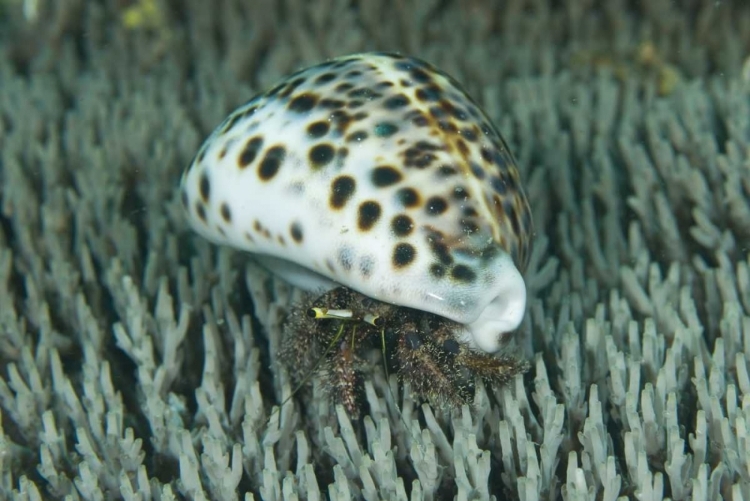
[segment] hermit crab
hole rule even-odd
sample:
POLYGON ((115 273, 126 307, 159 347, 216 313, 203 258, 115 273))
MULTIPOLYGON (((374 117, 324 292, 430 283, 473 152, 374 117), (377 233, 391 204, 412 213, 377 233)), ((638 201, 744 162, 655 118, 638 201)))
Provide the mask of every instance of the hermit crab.
POLYGON ((509 333, 516 329, 525 315, 526 291, 522 275, 530 250, 532 216, 512 154, 491 121, 451 77, 422 60, 392 53, 362 53, 334 59, 296 72, 231 113, 205 141, 181 180, 181 199, 193 228, 209 240, 248 251, 269 270, 311 294, 310 303, 291 310, 284 328, 286 359, 294 375, 302 381, 305 371, 320 370, 329 383, 333 397, 355 415, 360 404, 362 351, 379 346, 394 371, 418 393, 432 400, 454 404, 467 401, 475 377, 501 384, 525 368, 523 359, 497 355, 509 333))

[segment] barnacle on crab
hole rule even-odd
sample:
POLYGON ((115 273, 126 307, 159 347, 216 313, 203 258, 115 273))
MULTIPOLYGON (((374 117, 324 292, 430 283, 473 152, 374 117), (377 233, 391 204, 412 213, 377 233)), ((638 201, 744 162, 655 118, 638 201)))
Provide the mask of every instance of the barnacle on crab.
POLYGON ((523 319, 527 300, 522 273, 528 259, 532 229, 531 214, 515 162, 505 142, 485 114, 452 78, 424 61, 396 54, 367 53, 342 57, 296 72, 231 113, 204 143, 182 178, 181 198, 193 228, 208 239, 252 252, 259 262, 294 285, 322 297, 315 308, 332 309, 346 297, 355 302, 341 308, 355 311, 360 297, 369 298, 388 326, 387 330, 358 319, 292 317, 286 330, 292 340, 291 357, 295 368, 312 368, 303 359, 315 359, 313 347, 324 347, 328 379, 350 410, 354 409, 364 347, 377 331, 389 340, 389 353, 402 376, 407 374, 417 392, 448 402, 464 402, 468 386, 466 373, 502 382, 504 369, 513 374, 520 362, 489 358, 523 319))

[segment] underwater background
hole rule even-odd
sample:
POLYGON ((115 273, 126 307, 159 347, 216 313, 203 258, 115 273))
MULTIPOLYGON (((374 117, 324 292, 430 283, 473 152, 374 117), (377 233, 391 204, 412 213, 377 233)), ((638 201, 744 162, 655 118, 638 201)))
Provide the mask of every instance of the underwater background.
POLYGON ((21 500, 354 499, 683 500, 750 499, 750 3, 743 1, 510 0, 506 1, 290 0, 0 0, 0 498, 21 500), (526 278, 530 302, 519 336, 532 369, 506 388, 478 388, 474 405, 451 411, 419 403, 375 362, 365 390, 370 413, 358 422, 330 406, 319 383, 289 399, 294 388, 278 360, 280 324, 301 293, 269 275, 240 252, 211 245, 188 228, 179 199, 179 178, 205 137, 236 107, 290 72, 328 58, 367 50, 398 51, 425 59, 455 77, 489 114, 518 161, 535 220, 534 248, 526 278))

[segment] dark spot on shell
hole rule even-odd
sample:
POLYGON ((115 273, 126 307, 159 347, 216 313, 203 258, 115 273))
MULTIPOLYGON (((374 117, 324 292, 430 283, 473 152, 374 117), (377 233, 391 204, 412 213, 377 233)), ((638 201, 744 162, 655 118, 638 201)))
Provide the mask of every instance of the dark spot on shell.
POLYGON ((454 280, 467 283, 472 282, 476 279, 476 274, 472 269, 465 265, 460 264, 453 267, 451 271, 451 276, 454 280))
POLYGON ((356 182, 351 176, 338 176, 332 183, 329 203, 332 208, 337 209, 344 207, 355 191, 356 187, 356 182))
POLYGON ((497 256, 500 251, 498 246, 493 243, 483 248, 480 253, 482 260, 488 260, 492 259, 497 256))
MULTIPOLYGON (((303 77, 298 77, 293 80, 287 84, 283 91, 279 93, 279 97, 285 98, 291 95, 295 89, 307 80, 303 77)), ((286 80, 299 73, 299 72, 289 76, 286 80)))
POLYGON ((420 83, 429 83, 432 79, 428 73, 423 70, 419 68, 413 68, 409 73, 411 78, 420 83))
POLYGON ((375 262, 372 256, 363 256, 360 260, 359 267, 360 273, 365 277, 371 276, 373 271, 375 262))
POLYGON ((408 167, 415 167, 420 169, 428 167, 437 157, 432 152, 442 149, 441 147, 427 141, 419 141, 408 148, 404 152, 405 159, 404 164, 408 167))
POLYGON ((334 156, 334 148, 329 144, 318 144, 310 149, 308 157, 314 168, 321 168, 330 163, 334 156))
POLYGON ((419 169, 423 169, 430 166, 430 165, 436 158, 435 154, 429 153, 424 153, 414 158, 408 159, 404 164, 409 167, 414 167, 419 169))
POLYGON ((395 267, 398 268, 406 267, 413 262, 416 256, 416 250, 410 243, 400 243, 395 246, 392 258, 392 262, 395 267))
POLYGON ((359 142, 364 140, 367 139, 368 135, 365 131, 360 130, 352 133, 347 136, 346 140, 349 142, 359 142))
POLYGON ((220 211, 221 215, 225 222, 230 223, 231 223, 232 218, 231 211, 227 203, 222 203, 220 209, 220 211))
POLYGON ((518 212, 512 203, 508 202, 506 209, 506 214, 510 221, 514 234, 519 235, 521 234, 520 223, 518 216, 518 212))
POLYGON ((352 64, 356 62, 360 58, 352 56, 353 57, 348 57, 336 60, 337 61, 330 61, 331 68, 343 68, 352 64))
POLYGON ((243 118, 241 114, 234 114, 227 118, 225 122, 225 124, 221 129, 222 134, 227 132, 233 128, 237 123, 239 120, 243 118))
POLYGON ((396 196, 403 206, 409 208, 417 206, 420 204, 420 198, 418 193, 414 188, 400 188, 396 196))
POLYGON ((307 128, 307 135, 311 138, 317 139, 324 136, 328 133, 330 126, 328 122, 324 121, 320 121, 310 124, 307 128))
POLYGON ((264 94, 268 97, 272 97, 279 93, 286 85, 286 82, 282 82, 277 85, 264 94))
POLYGON ((430 115, 437 120, 444 119, 447 115, 447 114, 442 108, 435 106, 433 106, 429 108, 430 115))
POLYGON ((205 208, 203 204, 201 202, 197 201, 195 205, 195 209, 198 216, 200 220, 201 220, 205 223, 207 220, 205 208))
POLYGON ((399 58, 401 59, 394 64, 395 68, 401 71, 410 71, 415 68, 416 64, 415 60, 411 58, 399 58))
MULTIPOLYGON (((253 106, 251 106, 244 111, 242 113, 243 118, 248 118, 254 115, 255 111, 256 112, 258 108, 257 104, 253 106)), ((252 103, 254 99, 250 101, 245 105, 252 103)))
POLYGON ((444 266, 440 264, 435 263, 430 266, 430 272, 434 278, 441 278, 445 275, 445 271, 446 271, 444 266))
POLYGON ((332 112, 329 118, 333 122, 335 126, 335 130, 337 134, 342 135, 346 132, 349 126, 353 120, 352 116, 343 110, 337 110, 332 112))
POLYGON ((378 187, 387 187, 395 184, 402 180, 402 175, 395 167, 389 166, 379 166, 372 170, 371 178, 374 185, 378 187))
POLYGON ((464 233, 468 235, 475 233, 479 231, 479 227, 476 222, 469 218, 462 218, 460 221, 461 228, 464 233))
POLYGON ((389 137, 398 132, 398 127, 394 124, 390 122, 381 122, 375 125, 374 131, 375 135, 379 137, 389 137))
POLYGON ((393 96, 386 99, 383 103, 384 108, 391 110, 395 110, 401 108, 408 105, 410 101, 406 96, 402 94, 398 94, 393 96))
POLYGON ((475 142, 477 139, 477 135, 475 131, 469 128, 464 128, 460 130, 460 134, 467 140, 471 142, 475 142))
POLYGON ((266 181, 271 180, 277 173, 286 155, 286 149, 282 146, 274 146, 268 150, 260 164, 258 170, 258 174, 261 180, 266 181))
POLYGON ((199 189, 201 197, 204 202, 208 202, 210 195, 210 182, 206 173, 204 172, 200 175, 199 182, 199 189))
POLYGON ((355 109, 360 107, 364 104, 364 100, 351 100, 346 106, 350 109, 355 109))
POLYGON ((339 263, 345 271, 350 271, 352 267, 354 259, 354 253, 352 249, 348 247, 343 247, 339 249, 337 257, 339 263))
POLYGON ((449 265, 453 263, 453 258, 450 253, 448 246, 441 240, 436 239, 432 239, 428 241, 433 254, 441 263, 445 265, 449 265))
POLYGON ((470 168, 473 174, 477 179, 482 180, 486 177, 486 173, 485 169, 475 162, 471 161, 473 162, 470 162, 470 168))
POLYGON ((354 88, 354 85, 348 82, 344 82, 336 86, 335 91, 341 93, 346 92, 354 88))
POLYGON ((271 239, 271 235, 270 231, 261 224, 259 220, 255 219, 253 225, 253 229, 259 234, 263 237, 267 239, 271 239))
POLYGON ((317 77, 314 82, 317 84, 324 84, 336 79, 337 75, 336 73, 332 72, 327 72, 317 77))
POLYGON ((394 217, 391 222, 391 228, 393 232, 396 236, 402 237, 407 236, 413 232, 414 224, 411 218, 406 215, 402 214, 394 217))
POLYGON ((343 166, 343 162, 346 157, 348 156, 349 152, 348 148, 344 147, 342 147, 337 150, 337 167, 340 168, 343 166))
POLYGON ((206 150, 205 146, 203 147, 202 147, 197 156, 196 163, 200 164, 201 163, 202 163, 205 158, 206 150))
POLYGON ((451 114, 455 119, 462 121, 466 121, 470 118, 469 117, 468 113, 463 109, 458 107, 452 107, 451 114))
POLYGON ((313 94, 309 93, 304 93, 294 98, 289 102, 288 109, 293 112, 300 113, 304 113, 308 112, 317 104, 318 100, 317 96, 313 94))
POLYGON ((491 185, 495 192, 501 195, 505 195, 507 192, 507 186, 505 181, 499 177, 492 177, 490 181, 491 185))
POLYGON ((436 85, 428 85, 416 90, 416 96, 420 101, 424 101, 431 102, 440 100, 442 94, 442 90, 436 85))
POLYGON ((246 144, 239 156, 238 163, 240 168, 245 168, 254 161, 261 149, 263 144, 263 139, 260 137, 252 137, 246 144))
POLYGON ((486 162, 491 163, 493 162, 493 157, 492 152, 489 148, 485 147, 480 148, 480 153, 482 157, 486 162))
POLYGON ((382 212, 380 204, 375 201, 366 201, 359 205, 358 216, 358 226, 361 231, 369 231, 376 224, 380 217, 382 212))
POLYGON ((361 99, 370 100, 375 99, 382 96, 378 93, 369 88, 359 88, 349 92, 348 96, 355 99, 361 99))
POLYGON ((439 127, 441 131, 445 132, 448 134, 456 134, 458 131, 457 127, 451 122, 443 120, 442 120, 438 122, 438 127, 439 127))
POLYGON ((338 109, 344 107, 346 103, 344 101, 335 99, 325 98, 319 102, 320 107, 327 109, 338 109))
POLYGON ((458 172, 456 168, 452 166, 447 165, 443 165, 439 167, 437 171, 438 175, 444 178, 450 177, 457 174, 458 172))
POLYGON ((303 233, 301 225, 297 222, 293 222, 290 228, 290 233, 292 237, 295 242, 300 243, 303 241, 303 233))
POLYGON ((447 210, 448 206, 447 202, 442 197, 434 196, 427 200, 425 207, 426 211, 431 215, 439 215, 443 213, 447 210))
POLYGON ((425 115, 418 111, 417 110, 414 114, 410 114, 408 119, 411 119, 412 124, 418 127, 424 127, 429 125, 429 119, 425 115))
POLYGON ((464 201, 468 200, 470 198, 469 194, 465 188, 466 187, 460 186, 458 186, 454 188, 453 193, 453 197, 455 200, 464 201))

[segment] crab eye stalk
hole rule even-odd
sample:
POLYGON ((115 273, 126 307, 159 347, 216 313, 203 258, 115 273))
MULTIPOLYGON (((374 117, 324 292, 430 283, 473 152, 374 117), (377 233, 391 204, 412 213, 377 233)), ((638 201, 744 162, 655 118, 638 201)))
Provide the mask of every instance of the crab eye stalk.
POLYGON ((353 316, 352 310, 346 309, 332 309, 316 307, 312 307, 307 310, 308 317, 315 319, 329 319, 350 320, 353 316))
POLYGON ((378 315, 368 313, 364 315, 363 320, 366 323, 376 327, 383 327, 385 323, 385 319, 378 315))

